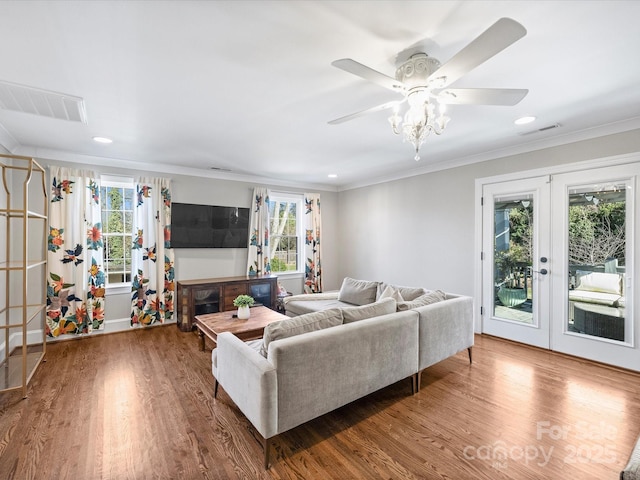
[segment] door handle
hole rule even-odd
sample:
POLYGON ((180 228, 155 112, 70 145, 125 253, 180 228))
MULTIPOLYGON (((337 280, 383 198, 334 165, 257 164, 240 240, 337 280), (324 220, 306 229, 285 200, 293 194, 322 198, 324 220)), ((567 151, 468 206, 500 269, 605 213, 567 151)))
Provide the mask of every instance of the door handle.
POLYGON ((542 275, 544 275, 548 274, 548 270, 543 268, 539 271, 534 271, 534 273, 538 273, 542 275))

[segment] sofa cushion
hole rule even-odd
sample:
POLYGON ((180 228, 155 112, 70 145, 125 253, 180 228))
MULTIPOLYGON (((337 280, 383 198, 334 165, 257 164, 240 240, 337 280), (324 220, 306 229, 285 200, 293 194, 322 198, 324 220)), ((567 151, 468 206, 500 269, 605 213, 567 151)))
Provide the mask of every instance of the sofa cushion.
POLYGON ((396 300, 392 298, 386 298, 367 305, 342 308, 343 320, 345 324, 365 319, 392 313, 396 312, 396 300))
POLYGON ((581 290, 575 289, 569 291, 569 300, 577 302, 582 302, 610 306, 618 306, 618 303, 621 298, 618 294, 606 293, 595 291, 581 290))
POLYGON ((286 316, 293 317, 309 313, 317 312, 335 308, 349 307, 353 304, 338 301, 337 299, 328 299, 324 300, 298 300, 287 303, 286 308, 286 316))
POLYGON ((266 357, 269 345, 272 341, 339 325, 343 323, 342 311, 339 309, 329 309, 324 311, 309 313, 275 322, 270 324, 264 329, 263 342, 261 353, 266 357))
POLYGON ((379 282, 361 280, 357 280, 349 277, 345 277, 338 295, 338 300, 356 305, 363 305, 373 303, 376 299, 379 282))
POLYGON ((578 281, 577 290, 615 294, 620 295, 621 291, 621 279, 619 274, 615 273, 587 272, 583 271, 577 271, 578 281))
POLYGON ((441 301, 445 300, 446 295, 443 291, 439 290, 434 290, 436 291, 427 292, 411 301, 399 302, 397 306, 398 311, 408 310, 431 304, 441 301))

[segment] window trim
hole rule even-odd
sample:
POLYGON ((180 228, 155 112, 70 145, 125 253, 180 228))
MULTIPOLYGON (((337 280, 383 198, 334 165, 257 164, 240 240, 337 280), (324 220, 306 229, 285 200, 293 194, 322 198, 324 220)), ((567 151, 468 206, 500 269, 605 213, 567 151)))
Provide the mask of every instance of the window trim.
MULTIPOLYGON (((100 176, 100 187, 125 188, 132 188, 135 197, 136 182, 133 177, 110 175, 103 175, 100 176)), ((109 283, 105 265, 105 293, 109 295, 115 295, 129 293, 131 290, 131 281, 127 282, 109 283)), ((106 248, 103 252, 103 262, 105 262, 106 248)), ((102 203, 101 205, 101 217, 102 215, 102 203)), ((104 226, 103 228, 103 237, 104 235, 104 226)))
MULTIPOLYGON (((287 192, 271 191, 269 197, 269 202, 282 201, 286 201, 291 203, 295 202, 297 205, 296 225, 297 247, 297 266, 296 270, 282 271, 272 271, 272 273, 280 277, 291 277, 304 275, 305 263, 303 259, 305 248, 305 239, 304 194, 287 192)), ((271 217, 269 221, 271 226, 271 217)), ((273 237, 273 231, 270 236, 273 237)), ((271 255, 270 261, 273 256, 271 255)))

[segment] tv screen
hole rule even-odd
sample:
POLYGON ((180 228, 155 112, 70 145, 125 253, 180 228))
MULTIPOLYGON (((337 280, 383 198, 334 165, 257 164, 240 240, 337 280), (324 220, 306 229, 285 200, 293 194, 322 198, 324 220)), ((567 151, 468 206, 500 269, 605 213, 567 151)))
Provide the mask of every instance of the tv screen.
POLYGON ((247 248, 249 229, 249 208, 204 205, 180 203, 172 203, 171 228, 171 248, 247 248))

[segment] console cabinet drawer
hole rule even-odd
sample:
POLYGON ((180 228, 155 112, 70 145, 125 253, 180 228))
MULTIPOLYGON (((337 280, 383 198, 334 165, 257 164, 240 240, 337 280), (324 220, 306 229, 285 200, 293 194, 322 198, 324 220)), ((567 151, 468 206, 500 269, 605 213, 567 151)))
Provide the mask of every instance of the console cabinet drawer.
POLYGON ((243 294, 247 294, 247 283, 241 284, 235 284, 225 285, 224 290, 225 294, 225 298, 229 297, 233 297, 232 300, 237 296, 243 294))

